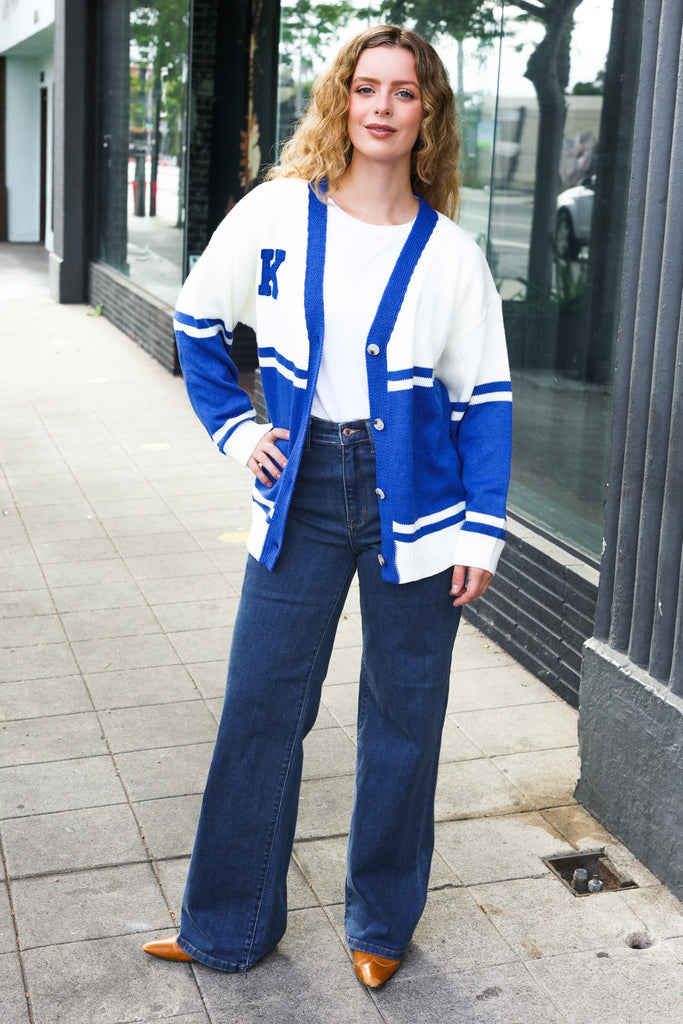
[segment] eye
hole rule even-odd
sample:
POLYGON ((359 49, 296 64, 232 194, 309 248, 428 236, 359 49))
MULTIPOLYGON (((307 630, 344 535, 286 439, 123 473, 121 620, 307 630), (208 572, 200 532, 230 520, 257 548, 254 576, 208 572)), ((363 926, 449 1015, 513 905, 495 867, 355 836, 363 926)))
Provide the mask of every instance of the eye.
POLYGON ((400 89, 397 94, 400 98, 405 99, 415 99, 415 95, 411 91, 407 89, 400 89))
POLYGON ((370 95, 372 92, 372 87, 368 85, 362 85, 356 88, 356 93, 363 95, 370 95))

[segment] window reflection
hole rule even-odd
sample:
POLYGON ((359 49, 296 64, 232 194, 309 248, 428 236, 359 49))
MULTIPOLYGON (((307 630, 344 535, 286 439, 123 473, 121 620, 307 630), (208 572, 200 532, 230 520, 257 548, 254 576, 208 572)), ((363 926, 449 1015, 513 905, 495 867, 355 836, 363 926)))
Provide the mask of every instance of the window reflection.
POLYGON ((184 210, 183 195, 184 189, 183 174, 186 127, 189 0, 159 0, 155 3, 118 0, 103 6, 102 33, 102 56, 100 194, 100 257, 128 276, 131 280, 166 303, 173 306, 182 281, 184 210))
POLYGON ((642 8, 639 0, 505 0, 502 4, 487 0, 391 0, 354 12, 350 3, 331 7, 302 0, 283 0, 280 69, 280 141, 285 139, 306 106, 312 80, 341 41, 368 23, 393 22, 421 32, 435 45, 447 67, 458 102, 463 134, 461 224, 485 250, 503 302, 515 393, 515 437, 510 509, 588 556, 599 559, 611 400, 611 389, 642 8))

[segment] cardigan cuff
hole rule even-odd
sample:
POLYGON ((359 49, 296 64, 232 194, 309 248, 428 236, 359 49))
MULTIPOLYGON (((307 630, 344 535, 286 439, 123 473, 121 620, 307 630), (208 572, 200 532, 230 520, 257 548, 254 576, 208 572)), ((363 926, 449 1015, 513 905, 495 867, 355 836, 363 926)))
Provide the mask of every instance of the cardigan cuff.
POLYGON ((224 444, 223 451, 245 467, 258 442, 273 426, 269 423, 257 423, 253 418, 242 421, 232 432, 224 444))
POLYGON ((458 534, 455 550, 454 565, 462 565, 468 567, 476 567, 495 573, 498 561, 504 546, 505 540, 470 531, 465 531, 461 529, 458 534))

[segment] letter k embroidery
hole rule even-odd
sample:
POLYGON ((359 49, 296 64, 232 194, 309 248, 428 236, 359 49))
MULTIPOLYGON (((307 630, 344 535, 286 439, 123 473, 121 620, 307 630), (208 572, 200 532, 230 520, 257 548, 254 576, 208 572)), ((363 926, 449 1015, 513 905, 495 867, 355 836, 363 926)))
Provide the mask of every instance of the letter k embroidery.
POLYGON ((281 249, 261 249, 262 270, 261 281, 258 287, 258 295, 271 296, 276 300, 278 296, 277 270, 283 262, 286 256, 286 251, 281 249))

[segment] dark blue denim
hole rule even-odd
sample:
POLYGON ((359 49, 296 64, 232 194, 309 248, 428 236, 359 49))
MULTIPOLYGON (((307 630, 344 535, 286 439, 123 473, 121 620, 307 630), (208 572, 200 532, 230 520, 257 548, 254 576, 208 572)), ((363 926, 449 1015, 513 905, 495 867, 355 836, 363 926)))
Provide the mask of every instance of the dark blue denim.
POLYGON ((340 614, 354 573, 358 572, 362 618, 363 648, 359 693, 356 785, 348 848, 345 927, 350 947, 390 958, 401 959, 425 905, 434 838, 433 808, 439 750, 447 699, 451 654, 460 615, 449 597, 451 570, 414 583, 396 585, 382 580, 379 562, 380 530, 371 425, 361 421, 342 425, 312 420, 288 517, 282 552, 273 573, 249 557, 233 637, 224 706, 205 792, 184 896, 179 944, 198 961, 224 971, 245 971, 275 946, 286 930, 287 906, 286 877, 294 838, 303 759, 302 741, 314 724, 340 614))

